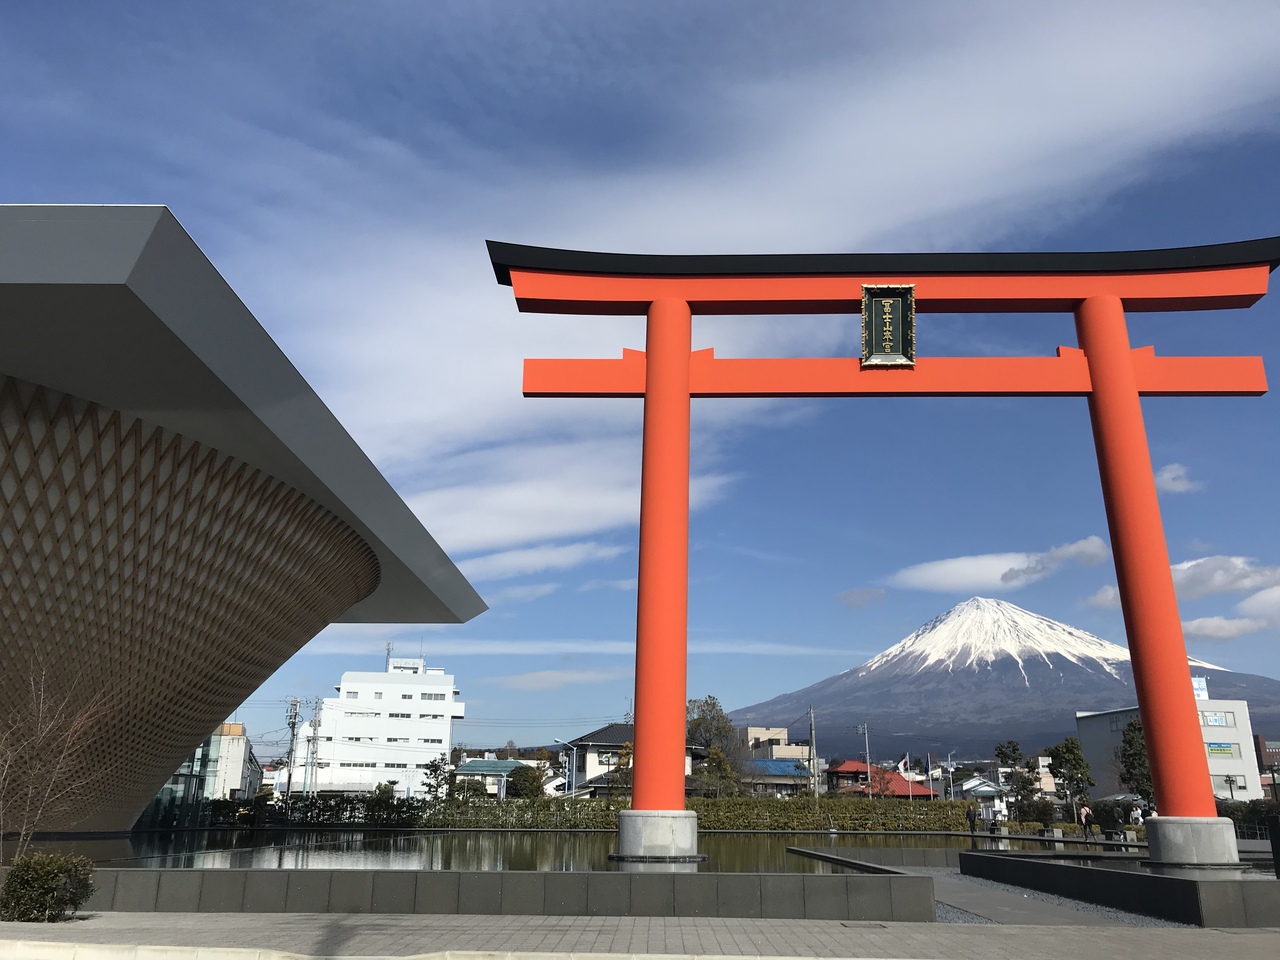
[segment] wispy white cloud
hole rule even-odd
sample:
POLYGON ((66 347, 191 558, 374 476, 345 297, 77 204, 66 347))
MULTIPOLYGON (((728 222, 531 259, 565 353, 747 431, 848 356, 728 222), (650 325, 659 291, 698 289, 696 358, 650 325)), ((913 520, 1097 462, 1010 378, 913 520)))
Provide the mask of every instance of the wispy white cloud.
POLYGON ((1236 611, 1244 616, 1259 618, 1267 621, 1273 625, 1280 625, 1280 585, 1265 588, 1241 601, 1236 606, 1236 611))
POLYGON ((1185 621, 1181 621, 1184 635, 1190 638, 1214 641, 1227 641, 1267 628, 1267 620, 1242 618, 1230 618, 1214 616, 1185 621))
POLYGON ((581 592, 587 592, 597 590, 607 590, 634 591, 637 587, 637 577, 611 580, 601 579, 593 579, 582 584, 577 588, 581 592))
POLYGON ((466 559, 459 562, 458 567, 469 579, 479 582, 507 579, 552 570, 566 570, 591 561, 610 559, 624 553, 626 548, 592 542, 581 542, 568 544, 540 546, 494 553, 466 559))
POLYGON ((542 583, 507 587, 487 595, 485 600, 492 606, 508 603, 519 603, 530 602, 550 595, 560 589, 560 583, 542 583))
POLYGON ((1172 564, 1172 571, 1175 587, 1181 599, 1195 599, 1214 594, 1248 592, 1280 585, 1280 567, 1258 567, 1252 558, 1219 555, 1172 564))
POLYGON ((1055 572, 1065 563, 1074 561, 1083 565, 1095 565, 1106 560, 1110 553, 1105 543, 1097 536, 1090 536, 1079 541, 1055 547, 1039 553, 1008 553, 967 556, 927 562, 911 566, 898 571, 887 578, 886 583, 898 588, 938 592, 963 592, 974 591, 999 592, 1012 590, 1043 579, 1055 572))
POLYGON ((1119 590, 1115 585, 1105 585, 1086 600, 1088 605, 1101 609, 1120 609, 1121 605, 1119 590))
POLYGON ((490 681, 508 689, 528 691, 543 691, 561 688, 565 686, 604 683, 615 681, 633 675, 632 667, 609 669, 563 669, 536 671, 527 673, 489 678, 481 678, 480 682, 490 681))
POLYGON ((725 641, 701 640, 690 640, 688 647, 690 655, 721 654, 735 654, 766 656, 824 656, 843 657, 856 656, 869 652, 837 648, 819 647, 781 642, 723 640, 725 641))
MULTIPOLYGON (((406 655, 418 653, 419 645, 428 659, 450 656, 554 656, 577 655, 635 657, 634 640, 557 639, 506 640, 454 638, 431 636, 424 639, 405 633, 402 625, 378 625, 388 628, 380 631, 349 630, 352 625, 333 626, 306 645, 300 653, 312 655, 354 654, 361 655, 382 655, 386 639, 400 636, 402 641, 399 646, 406 655)), ((738 640, 694 640, 688 643, 689 655, 715 655, 734 654, 787 657, 791 656, 852 657, 875 652, 768 641, 738 640)))
POLYGON ((853 588, 837 594, 836 600, 843 605, 851 609, 865 609, 876 603, 883 602, 887 593, 881 588, 853 588))
MULTIPOLYGON (((455 638, 434 637, 424 642, 423 649, 427 659, 449 656, 547 656, 580 655, 634 656, 635 646, 634 641, 593 640, 589 639, 509 640, 455 638)), ((381 654, 381 644, 375 639, 336 633, 328 636, 322 634, 304 647, 301 653, 319 655, 348 654, 381 654)), ((406 643, 404 648, 416 651, 418 645, 406 643)))
MULTIPOLYGON (((1214 595, 1258 591, 1236 604, 1236 611, 1242 615, 1241 620, 1217 616, 1183 621, 1187 634, 1209 639, 1226 639, 1263 629, 1269 624, 1280 624, 1280 567, 1259 566, 1251 557, 1218 555, 1172 564, 1171 571, 1178 598, 1184 602, 1214 595)), ((1121 607, 1119 589, 1113 584, 1101 588, 1085 601, 1090 605, 1104 609, 1117 609, 1121 607)))
POLYGON ((1159 491, 1171 493, 1184 493, 1193 492, 1203 489, 1204 482, 1190 480, 1187 467, 1179 463, 1169 463, 1155 472, 1155 485, 1159 491))
MULTIPOLYGON (((1081 4, 1069 10, 975 6, 963 16, 940 14, 924 25, 911 13, 852 6, 846 14, 777 17, 760 9, 738 17, 715 51, 665 26, 671 12, 495 23, 485 16, 407 16, 377 44, 418 79, 373 110, 336 111, 329 100, 304 98, 292 72, 315 68, 306 51, 252 60, 230 44, 188 47, 187 60, 200 65, 202 110, 190 110, 192 89, 140 76, 121 87, 57 89, 56 73, 19 48, 10 50, 11 99, 27 123, 46 121, 131 141, 221 198, 244 198, 229 227, 198 209, 192 227, 213 241, 224 272, 449 551, 494 550, 599 534, 635 522, 639 404, 628 401, 522 400, 519 361, 529 356, 616 356, 621 346, 642 346, 639 321, 521 316, 489 272, 480 240, 486 236, 563 246, 652 252, 753 251, 988 245, 1011 232, 1059 222, 1145 174, 1169 148, 1274 126, 1270 102, 1280 71, 1270 40, 1280 28, 1274 4, 1234 5, 1234 16, 1190 4, 1153 19, 1145 9, 1081 4), (897 125, 904 115, 935 150, 868 152, 863 131, 897 125), (885 35, 911 27, 911 48, 846 57, 847 38, 864 33, 870 16, 885 35), (586 103, 592 117, 627 117, 615 144, 582 141, 582 96, 598 90, 610 103, 586 103), (624 38, 664 30, 662 62, 641 61, 624 38), (486 53, 496 30, 510 31, 511 55, 497 64, 486 53), (568 52, 552 80, 542 67, 548 44, 568 52), (975 54, 998 41, 1000 70, 975 54), (288 115, 287 132, 256 118, 288 115), (425 64, 414 45, 439 43, 425 64), (28 95, 30 76, 42 76, 47 88, 28 95), (766 42, 770 57, 748 53, 766 42)), ((837 325, 801 318, 698 325, 699 344, 737 355, 829 353, 852 335, 837 325)), ((698 417, 702 439, 772 414, 769 402, 710 405, 698 417)), ((354 39, 327 44, 327 67, 362 62, 370 42, 358 17, 330 35, 354 39)), ((722 493, 726 481, 705 463, 694 480, 722 493)))

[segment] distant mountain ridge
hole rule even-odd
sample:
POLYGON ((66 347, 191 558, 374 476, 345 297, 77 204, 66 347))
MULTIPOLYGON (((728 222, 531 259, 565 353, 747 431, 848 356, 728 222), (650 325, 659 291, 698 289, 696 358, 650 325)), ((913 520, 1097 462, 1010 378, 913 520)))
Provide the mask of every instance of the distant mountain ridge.
MULTIPOLYGON (((1136 704, 1129 650, 1090 634, 1000 600, 975 597, 960 603, 863 664, 805 688, 730 713, 735 724, 783 725, 814 706, 822 754, 861 755, 863 738, 853 728, 864 722, 872 727, 872 756, 900 756, 903 751, 955 752, 962 756, 989 756, 996 741, 1015 738, 1032 751, 1075 733, 1075 711, 1119 708, 1136 704)), ((1194 674, 1206 676, 1212 698, 1249 700, 1255 731, 1280 730, 1280 680, 1235 672, 1189 657, 1194 674)))

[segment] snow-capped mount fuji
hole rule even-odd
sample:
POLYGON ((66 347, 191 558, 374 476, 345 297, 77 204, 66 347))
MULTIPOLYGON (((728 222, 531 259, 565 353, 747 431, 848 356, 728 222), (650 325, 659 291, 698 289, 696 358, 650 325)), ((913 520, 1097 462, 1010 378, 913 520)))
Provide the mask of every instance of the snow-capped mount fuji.
MULTIPOLYGON (((1028 611, 1005 601, 976 597, 958 604, 897 644, 855 669, 860 677, 879 671, 879 677, 913 675, 936 667, 950 672, 989 669, 1007 657, 1017 663, 1025 684, 1032 684, 1027 668, 1034 670, 1043 664, 1053 669, 1063 659, 1085 670, 1100 669, 1116 679, 1122 679, 1123 665, 1130 662, 1129 650, 1081 630, 1028 611)), ((1189 657, 1189 662, 1199 668, 1218 670, 1225 669, 1189 657)))
MULTIPOLYGON (((736 725, 786 725, 814 705, 822 754, 853 755, 861 753, 861 737, 853 735, 856 724, 868 723, 881 746, 872 745, 873 754, 900 753, 904 750, 958 751, 961 755, 988 755, 997 741, 1018 738, 1027 749, 1038 749, 1075 733, 1074 711, 1122 708, 1136 704, 1129 650, 1090 634, 1000 600, 974 597, 957 605, 863 664, 805 688, 731 713, 736 725)), ((1280 725, 1280 681, 1235 672, 1189 657, 1193 673, 1207 677, 1211 697, 1248 700, 1257 731, 1280 725)))

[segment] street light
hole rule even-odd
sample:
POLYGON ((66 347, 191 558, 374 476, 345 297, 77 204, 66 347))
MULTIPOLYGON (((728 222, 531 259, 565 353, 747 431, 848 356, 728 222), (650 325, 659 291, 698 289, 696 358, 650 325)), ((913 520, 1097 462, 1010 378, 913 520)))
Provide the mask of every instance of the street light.
POLYGON ((576 757, 577 747, 573 744, 554 737, 553 741, 569 748, 571 752, 571 760, 570 775, 568 779, 571 796, 576 796, 576 757))

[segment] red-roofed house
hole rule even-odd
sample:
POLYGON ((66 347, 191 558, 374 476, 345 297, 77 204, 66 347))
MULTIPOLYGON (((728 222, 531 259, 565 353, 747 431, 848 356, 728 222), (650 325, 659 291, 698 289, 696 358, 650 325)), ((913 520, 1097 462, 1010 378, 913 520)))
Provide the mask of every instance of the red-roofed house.
MULTIPOLYGON (((871 767, 872 795, 896 798, 928 800, 938 798, 938 793, 923 783, 909 781, 897 771, 871 767)), ((846 795, 867 795, 867 766, 863 760, 846 760, 827 769, 828 791, 846 795)))

